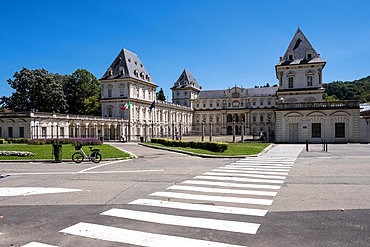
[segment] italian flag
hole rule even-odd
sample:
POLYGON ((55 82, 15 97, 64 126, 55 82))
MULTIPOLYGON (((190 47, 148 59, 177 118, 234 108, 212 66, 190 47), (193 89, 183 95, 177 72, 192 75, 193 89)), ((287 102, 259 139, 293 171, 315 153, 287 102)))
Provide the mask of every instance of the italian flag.
POLYGON ((123 110, 130 108, 130 102, 129 101, 120 109, 123 110))

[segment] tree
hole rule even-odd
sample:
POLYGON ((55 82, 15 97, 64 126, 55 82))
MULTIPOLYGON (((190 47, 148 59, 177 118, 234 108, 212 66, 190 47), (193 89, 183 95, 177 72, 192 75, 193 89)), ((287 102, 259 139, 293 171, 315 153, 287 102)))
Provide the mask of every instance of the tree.
POLYGON ((78 69, 71 75, 70 75, 64 84, 64 92, 67 98, 68 107, 67 112, 71 114, 92 115, 98 114, 96 113, 99 112, 91 109, 96 109, 97 106, 92 106, 98 103, 100 108, 100 102, 95 102, 97 101, 90 97, 95 97, 96 99, 100 99, 101 92, 100 87, 100 83, 95 76, 91 73, 84 69, 78 69), (88 109, 85 106, 85 100, 87 100, 86 104, 93 107, 88 109))
POLYGON ((87 99, 84 100, 84 106, 86 113, 86 115, 99 116, 101 115, 101 104, 99 100, 96 96, 92 96, 87 99))
POLYGON ((156 93, 156 99, 158 100, 165 101, 166 99, 166 97, 165 97, 163 89, 161 88, 159 92, 156 93))
POLYGON ((13 76, 14 79, 8 79, 8 84, 15 90, 10 97, 3 97, 2 100, 6 108, 16 111, 36 111, 55 112, 57 113, 66 111, 66 101, 64 93, 62 89, 62 81, 64 77, 58 74, 49 73, 44 69, 28 70, 27 68, 23 68, 20 72, 16 72, 13 76))

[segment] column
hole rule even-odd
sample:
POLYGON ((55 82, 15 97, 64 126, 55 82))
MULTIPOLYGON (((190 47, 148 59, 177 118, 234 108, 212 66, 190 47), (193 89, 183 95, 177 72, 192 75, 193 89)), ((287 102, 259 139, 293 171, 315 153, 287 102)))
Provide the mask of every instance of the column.
POLYGON ((233 136, 233 143, 235 143, 235 119, 233 122, 233 130, 232 128, 233 136))
POLYGON ((202 120, 201 126, 202 125, 201 130, 202 138, 201 136, 201 141, 204 141, 204 121, 202 120))
POLYGON ((179 139, 182 140, 182 124, 180 120, 179 127, 179 139))
POLYGON ((104 123, 101 123, 101 136, 104 141, 104 123))
POLYGON ((242 120, 241 125, 241 143, 244 143, 244 123, 242 120))
POLYGON ((211 143, 212 139, 212 121, 210 121, 210 133, 209 140, 211 143))

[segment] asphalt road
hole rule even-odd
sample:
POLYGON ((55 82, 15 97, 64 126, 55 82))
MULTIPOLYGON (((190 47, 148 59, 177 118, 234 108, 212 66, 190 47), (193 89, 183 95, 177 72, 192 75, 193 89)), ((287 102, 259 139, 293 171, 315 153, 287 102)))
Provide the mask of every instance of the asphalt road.
POLYGON ((320 152, 321 146, 310 145, 311 151, 306 152, 303 145, 279 145, 262 157, 241 160, 233 159, 207 159, 142 147, 134 144, 114 144, 118 147, 136 154, 139 158, 125 161, 103 162, 97 165, 86 161, 81 164, 67 163, 0 163, 0 173, 10 175, 0 179, 0 246, 192 246, 370 246, 370 196, 369 145, 354 144, 346 145, 329 145, 329 152, 320 152), (276 192, 276 196, 269 195, 276 192))

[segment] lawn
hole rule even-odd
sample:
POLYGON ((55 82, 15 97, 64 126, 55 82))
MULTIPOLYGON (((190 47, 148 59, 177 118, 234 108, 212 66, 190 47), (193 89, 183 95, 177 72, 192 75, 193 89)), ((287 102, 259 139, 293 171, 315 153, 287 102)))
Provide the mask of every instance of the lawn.
MULTIPOLYGON (((54 156, 52 154, 52 144, 42 145, 15 144, 0 144, 0 151, 26 151, 31 152, 35 154, 35 156, 24 157, 12 156, 0 156, 0 160, 25 160, 46 159, 50 159, 54 160, 54 156)), ((125 158, 129 157, 129 154, 123 152, 114 147, 107 144, 99 145, 93 147, 99 149, 102 155, 102 159, 113 158, 125 158)), ((62 159, 71 159, 74 152, 76 152, 75 147, 70 144, 66 144, 62 146, 62 159)), ((89 153, 89 148, 85 145, 82 150, 88 155, 89 153)))
POLYGON ((145 143, 145 144, 162 147, 178 150, 181 150, 199 154, 217 155, 228 156, 249 155, 255 155, 259 153, 272 143, 229 143, 229 145, 228 149, 221 153, 200 149, 196 149, 188 147, 184 148, 185 147, 175 147, 165 146, 161 144, 157 143, 145 143))

